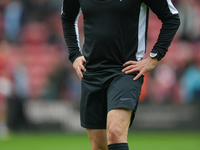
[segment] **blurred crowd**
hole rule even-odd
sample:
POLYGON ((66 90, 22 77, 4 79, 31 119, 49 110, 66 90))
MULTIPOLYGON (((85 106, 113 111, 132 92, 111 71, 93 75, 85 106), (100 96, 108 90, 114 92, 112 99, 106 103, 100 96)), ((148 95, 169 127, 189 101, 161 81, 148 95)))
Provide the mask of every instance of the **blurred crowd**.
MULTIPOLYGON (((63 36, 60 14, 61 12, 62 0, 1 0, 0 3, 0 106, 5 104, 7 98, 14 98, 22 100, 34 99, 57 100, 79 102, 80 98, 80 81, 72 67, 68 59, 67 48, 63 36)), ((156 68, 145 76, 144 84, 140 100, 144 102, 173 103, 179 104, 200 102, 200 16, 200 0, 172 0, 180 14, 181 22, 181 26, 165 58, 159 62, 156 68)), ((148 39, 147 48, 147 57, 151 49, 155 43, 158 36, 159 30, 161 23, 152 12, 150 14, 148 39)), ((79 21, 80 43, 83 44, 83 20, 81 14, 79 21)))

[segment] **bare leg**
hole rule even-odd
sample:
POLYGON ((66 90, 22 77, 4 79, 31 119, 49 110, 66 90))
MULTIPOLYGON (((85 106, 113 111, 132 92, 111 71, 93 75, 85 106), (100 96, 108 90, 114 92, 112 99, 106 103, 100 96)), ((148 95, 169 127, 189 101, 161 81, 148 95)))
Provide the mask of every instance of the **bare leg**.
POLYGON ((132 113, 133 112, 132 110, 124 109, 115 109, 108 112, 107 119, 107 135, 108 145, 112 144, 121 143, 127 143, 127 141, 128 131, 131 119, 132 113))
POLYGON ((106 129, 87 129, 87 132, 89 137, 92 150, 108 150, 107 147, 107 142, 106 129))

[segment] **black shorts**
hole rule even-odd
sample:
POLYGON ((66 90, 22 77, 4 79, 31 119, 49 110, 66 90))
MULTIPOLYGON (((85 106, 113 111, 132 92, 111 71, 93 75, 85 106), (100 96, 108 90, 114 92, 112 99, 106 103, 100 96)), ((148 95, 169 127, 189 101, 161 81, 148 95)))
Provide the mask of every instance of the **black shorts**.
POLYGON ((122 72, 118 73, 111 74, 107 73, 92 73, 84 72, 83 74, 83 78, 81 84, 82 87, 81 96, 80 114, 81 120, 81 126, 85 128, 92 129, 106 129, 107 115, 107 113, 111 110, 119 108, 123 108, 133 110, 133 112, 131 122, 130 126, 131 125, 135 115, 138 104, 139 98, 139 96, 141 92, 141 88, 143 81, 143 76, 138 79, 139 80, 133 81, 133 78, 136 76, 133 74, 126 74, 122 72))

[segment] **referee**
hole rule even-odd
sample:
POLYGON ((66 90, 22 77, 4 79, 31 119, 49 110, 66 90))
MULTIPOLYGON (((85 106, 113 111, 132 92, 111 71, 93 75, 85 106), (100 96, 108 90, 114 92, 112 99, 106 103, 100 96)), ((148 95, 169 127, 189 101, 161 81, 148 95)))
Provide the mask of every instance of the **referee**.
POLYGON ((63 0, 62 21, 64 37, 68 47, 69 58, 81 81, 81 105, 80 114, 82 127, 86 128, 90 141, 92 150, 129 150, 127 141, 128 129, 134 118, 138 104, 144 74, 153 69, 156 65, 165 55, 180 24, 178 12, 170 0, 63 0), (146 51, 148 16, 149 8, 153 11, 162 22, 162 27, 158 38, 148 58, 143 59, 146 51), (78 28, 77 23, 80 12, 82 10, 84 21, 84 41, 83 50, 80 49, 79 42, 78 28))

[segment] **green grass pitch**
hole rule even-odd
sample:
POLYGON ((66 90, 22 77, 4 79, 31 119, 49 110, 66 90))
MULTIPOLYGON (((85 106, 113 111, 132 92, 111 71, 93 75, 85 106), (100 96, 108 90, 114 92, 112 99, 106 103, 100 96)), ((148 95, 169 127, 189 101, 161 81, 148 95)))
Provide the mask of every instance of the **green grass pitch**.
MULTIPOLYGON (((41 132, 34 133, 30 132, 26 133, 13 133, 3 137, 0 137, 0 150, 90 150, 90 146, 88 138, 86 134, 82 134, 60 133, 39 133, 41 132)), ((128 138, 129 146, 129 150, 200 150, 200 131, 161 131, 141 132, 131 131, 128 138)))

